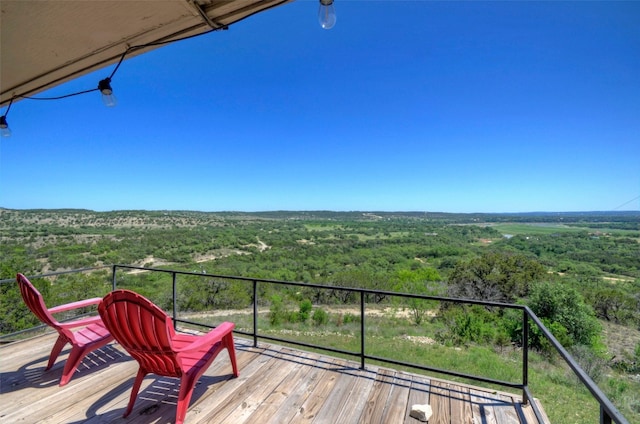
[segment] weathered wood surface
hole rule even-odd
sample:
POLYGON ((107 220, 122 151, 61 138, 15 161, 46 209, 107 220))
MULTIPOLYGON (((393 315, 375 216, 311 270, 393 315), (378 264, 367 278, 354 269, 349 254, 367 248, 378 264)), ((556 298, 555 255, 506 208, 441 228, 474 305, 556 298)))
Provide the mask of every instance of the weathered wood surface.
MULTIPOLYGON (((420 424, 409 415, 412 404, 430 404, 434 412, 428 424, 476 423, 515 424, 537 423, 530 407, 521 407, 519 396, 450 382, 376 366, 361 370, 357 363, 314 353, 263 343, 256 349, 248 341, 237 338, 236 343, 240 377, 233 379, 228 355, 223 351, 196 385, 186 420, 188 424, 219 423, 313 423, 420 424)), ((52 369, 43 371, 56 336, 52 334, 0 346, 0 423, 126 423, 145 424, 172 423, 175 417, 178 380, 151 375, 144 380, 134 410, 126 420, 122 416, 138 366, 115 342, 88 355, 68 385, 60 388, 58 383, 68 351, 64 351, 52 369)))

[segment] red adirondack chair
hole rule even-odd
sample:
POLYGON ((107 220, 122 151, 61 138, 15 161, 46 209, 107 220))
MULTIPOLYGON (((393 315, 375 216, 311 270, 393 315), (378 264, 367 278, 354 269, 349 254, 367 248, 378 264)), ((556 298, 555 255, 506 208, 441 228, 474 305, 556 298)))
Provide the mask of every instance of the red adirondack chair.
POLYGON ((183 424, 195 384, 200 377, 212 363, 220 351, 226 348, 230 357, 234 378, 239 375, 237 366, 233 336, 234 323, 225 322, 206 334, 200 336, 175 333, 171 317, 151 301, 136 293, 128 290, 116 290, 106 295, 98 308, 100 314, 106 326, 114 337, 140 365, 131 393, 128 405, 122 417, 127 417, 131 412, 144 377, 149 373, 181 379, 177 405, 176 424, 183 424))
POLYGON ((41 294, 23 274, 18 273, 16 278, 24 301, 30 310, 45 324, 55 329, 60 334, 52 349, 46 370, 50 369, 66 344, 70 343, 72 348, 63 370, 59 385, 64 386, 69 382, 80 363, 88 353, 109 343, 113 338, 105 327, 99 315, 62 323, 58 322, 52 314, 99 304, 103 299, 95 298, 83 300, 50 308, 46 307, 41 294), (72 331, 76 328, 80 330, 72 331))

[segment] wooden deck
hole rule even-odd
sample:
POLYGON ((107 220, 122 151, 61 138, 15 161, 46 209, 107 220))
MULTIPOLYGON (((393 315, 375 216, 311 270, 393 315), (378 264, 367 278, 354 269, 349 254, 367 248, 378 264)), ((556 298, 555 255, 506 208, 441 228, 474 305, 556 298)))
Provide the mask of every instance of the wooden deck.
MULTIPOLYGON (((186 419, 186 424, 223 423, 235 424, 244 423, 314 423, 347 424, 351 423, 420 424, 419 420, 409 417, 411 405, 429 403, 434 411, 429 423, 480 423, 484 424, 537 423, 531 407, 521 407, 519 396, 487 390, 375 366, 360 371, 357 363, 304 351, 261 343, 260 348, 253 348, 250 342, 237 337, 236 342, 240 377, 233 380, 228 356, 224 350, 196 386, 186 419)), ((121 417, 127 402, 138 364, 128 357, 117 344, 113 343, 89 355, 83 362, 69 384, 61 388, 58 383, 68 351, 64 352, 50 371, 43 371, 56 336, 52 334, 0 346, 0 423, 173 423, 178 380, 150 375, 145 379, 133 412, 126 420, 121 417)))

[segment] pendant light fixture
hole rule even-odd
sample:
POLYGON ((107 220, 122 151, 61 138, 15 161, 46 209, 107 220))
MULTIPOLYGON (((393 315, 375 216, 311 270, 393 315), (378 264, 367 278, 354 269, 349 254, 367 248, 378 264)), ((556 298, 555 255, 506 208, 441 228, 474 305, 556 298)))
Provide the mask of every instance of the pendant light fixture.
POLYGON ((108 107, 113 107, 117 104, 117 100, 113 92, 112 88, 110 84, 111 80, 110 78, 106 78, 100 81, 99 80, 98 88, 101 93, 103 103, 108 107))
POLYGON ((6 115, 2 115, 4 116, 0 116, 0 136, 5 137, 10 137, 11 135, 11 130, 8 125, 6 118, 6 115))
POLYGON ((10 137, 12 133, 10 127, 9 129, 8 123, 6 117, 7 116, 9 112, 13 102, 13 98, 12 97, 7 108, 4 115, 0 116, 0 136, 3 137, 10 137))
POLYGON ((320 4, 318 14, 319 23, 323 29, 330 29, 334 27, 336 23, 336 16, 335 9, 333 4, 335 0, 319 0, 320 4))

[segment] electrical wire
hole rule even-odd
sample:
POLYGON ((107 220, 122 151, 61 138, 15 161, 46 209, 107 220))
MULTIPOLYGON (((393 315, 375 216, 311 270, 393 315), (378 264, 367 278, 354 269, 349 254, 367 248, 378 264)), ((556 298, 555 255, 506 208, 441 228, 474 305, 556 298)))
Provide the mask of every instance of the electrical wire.
MULTIPOLYGON (((207 31, 178 38, 168 40, 152 42, 140 45, 130 46, 122 53, 114 69, 109 77, 109 80, 113 79, 120 66, 123 62, 127 55, 134 51, 148 47, 159 46, 203 36, 215 31, 228 30, 228 25, 224 25, 217 28, 213 28, 207 31)), ((98 91, 99 88, 90 89, 53 97, 35 97, 20 95, 15 95, 11 97, 6 111, 2 116, 6 117, 7 116, 12 104, 15 99, 42 100, 40 101, 58 100, 76 96, 92 92, 98 91)), ((283 0, 273 4, 266 8, 258 10, 232 23, 236 23, 248 18, 256 14, 276 7, 288 2, 289 0, 283 0)))
POLYGON ((625 202, 622 204, 613 209, 614 211, 620 209, 625 206, 637 200, 640 200, 640 195, 626 202, 625 202))
MULTIPOLYGON (((98 91, 98 88, 93 88, 95 89, 91 89, 59 96, 53 97, 35 97, 25 96, 19 95, 21 96, 16 96, 13 98, 19 98, 33 100, 58 100, 83 94, 85 94, 91 92, 98 91)), ((8 114, 8 109, 7 112, 8 114)))
MULTIPOLYGON (((212 32, 222 30, 228 29, 228 25, 223 27, 212 29, 204 32, 170 40, 159 41, 138 45, 128 47, 121 55, 114 69, 110 75, 109 79, 113 78, 127 55, 136 50, 155 46, 159 46, 186 40, 197 37, 206 35, 212 32)), ((22 99, 47 101, 54 100, 59 100, 84 94, 97 91, 100 89, 98 88, 94 88, 92 89, 84 90, 59 96, 49 97, 38 97, 19 95, 14 95, 11 99, 6 111, 3 116, 7 115, 14 100, 19 98, 22 99)))

